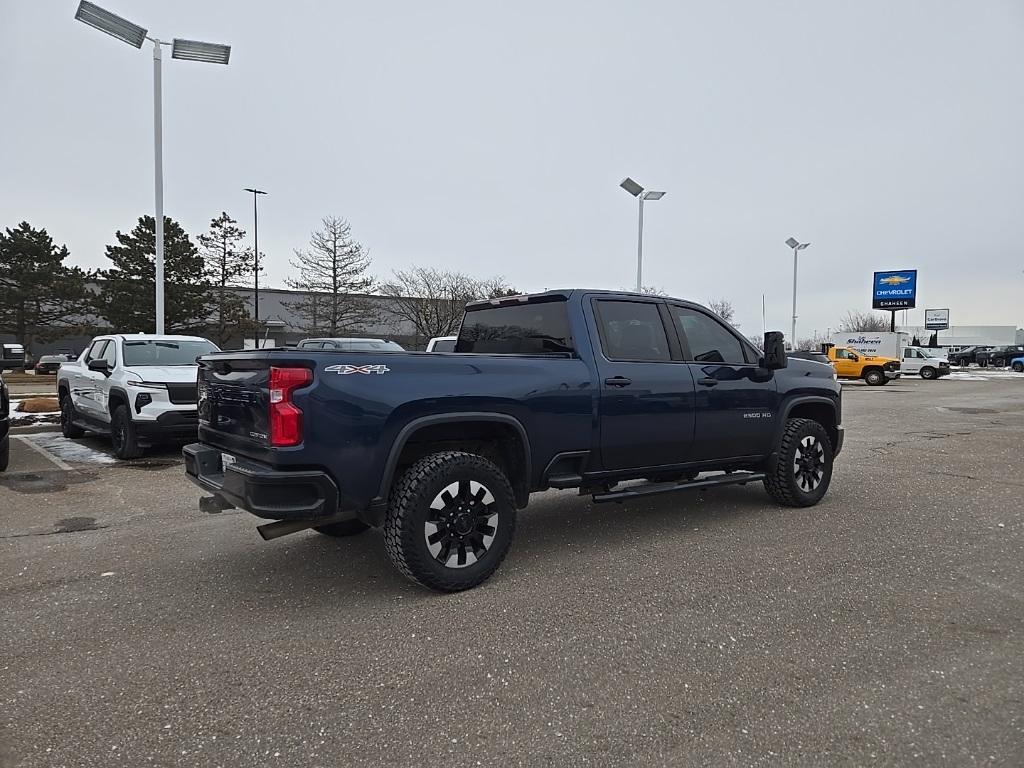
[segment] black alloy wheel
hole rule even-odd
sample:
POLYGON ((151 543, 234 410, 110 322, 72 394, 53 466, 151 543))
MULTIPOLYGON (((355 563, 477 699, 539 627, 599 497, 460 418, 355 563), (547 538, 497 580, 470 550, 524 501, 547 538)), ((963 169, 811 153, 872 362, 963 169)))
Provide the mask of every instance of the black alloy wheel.
POLYGON ((463 452, 449 451, 429 455, 419 460, 404 472, 392 490, 384 523, 385 548, 394 565, 410 579, 438 591, 452 592, 471 588, 486 580, 499 566, 510 548, 514 530, 516 513, 514 496, 508 479, 498 466, 484 457, 463 452))
POLYGON ((490 490, 475 480, 461 480, 450 484, 436 495, 430 506, 431 511, 424 524, 424 535, 428 550, 437 562, 449 568, 463 568, 473 564, 485 555, 493 543, 499 516, 494 497, 490 490))

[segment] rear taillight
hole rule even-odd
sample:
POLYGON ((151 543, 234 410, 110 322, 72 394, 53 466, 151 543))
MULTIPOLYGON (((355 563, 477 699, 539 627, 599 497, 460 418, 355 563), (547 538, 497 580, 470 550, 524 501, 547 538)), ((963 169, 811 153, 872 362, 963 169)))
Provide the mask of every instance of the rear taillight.
POLYGON ((292 403, 291 399, 293 390, 311 383, 313 374, 310 369, 299 367, 271 367, 269 383, 269 403, 270 445, 277 447, 297 446, 302 440, 303 415, 301 410, 292 403))

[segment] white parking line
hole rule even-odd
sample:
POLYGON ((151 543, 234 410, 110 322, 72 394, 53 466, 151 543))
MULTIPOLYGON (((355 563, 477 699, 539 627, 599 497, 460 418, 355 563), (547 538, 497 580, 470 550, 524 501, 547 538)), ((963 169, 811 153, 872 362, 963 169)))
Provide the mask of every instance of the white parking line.
POLYGON ((19 435, 12 435, 13 438, 19 440, 42 455, 62 470, 71 471, 73 468, 61 459, 37 444, 27 436, 19 435))

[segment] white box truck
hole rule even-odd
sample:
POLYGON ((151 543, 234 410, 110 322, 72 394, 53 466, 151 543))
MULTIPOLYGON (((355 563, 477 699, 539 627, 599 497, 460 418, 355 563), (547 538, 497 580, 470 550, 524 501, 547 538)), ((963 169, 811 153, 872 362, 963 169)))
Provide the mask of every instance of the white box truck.
POLYGON ((831 341, 838 347, 848 347, 869 355, 893 358, 901 361, 901 372, 903 376, 918 375, 925 379, 937 379, 950 373, 950 364, 940 350, 932 350, 928 348, 910 345, 910 334, 903 332, 844 332, 833 334, 831 341))

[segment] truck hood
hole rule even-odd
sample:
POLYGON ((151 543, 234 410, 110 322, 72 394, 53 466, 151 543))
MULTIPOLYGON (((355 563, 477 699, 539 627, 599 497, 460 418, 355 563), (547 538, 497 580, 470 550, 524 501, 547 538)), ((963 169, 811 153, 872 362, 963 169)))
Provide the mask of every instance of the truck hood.
POLYGON ((197 380, 198 365, 183 365, 181 366, 132 366, 124 368, 125 373, 134 375, 144 381, 158 383, 186 383, 195 384, 197 380))

